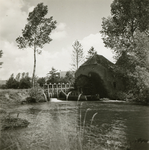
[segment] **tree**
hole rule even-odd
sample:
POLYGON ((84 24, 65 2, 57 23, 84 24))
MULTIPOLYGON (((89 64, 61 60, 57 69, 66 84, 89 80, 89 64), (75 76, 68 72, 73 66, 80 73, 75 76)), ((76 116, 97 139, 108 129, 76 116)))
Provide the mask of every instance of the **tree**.
POLYGON ((60 78, 59 74, 55 68, 53 66, 50 72, 49 70, 49 74, 48 72, 49 75, 49 78, 47 82, 50 83, 58 83, 59 82, 59 78, 60 78))
POLYGON ((136 46, 134 50, 134 53, 137 58, 138 63, 139 61, 139 66, 144 67, 149 71, 149 36, 142 32, 138 32, 140 31, 136 32, 135 37, 134 35, 134 40, 136 44, 136 46))
POLYGON ((74 72, 68 71, 67 71, 65 76, 64 79, 66 83, 74 84, 74 80, 75 80, 73 73, 74 72))
POLYGON ((25 76, 23 79, 22 77, 19 83, 19 88, 22 89, 26 89, 31 88, 31 84, 30 79, 32 78, 25 76))
POLYGON ((149 36, 149 1, 147 0, 114 0, 112 4, 111 5, 111 16, 107 18, 103 18, 102 23, 102 28, 101 33, 103 37, 103 41, 104 41, 106 47, 111 48, 116 54, 117 58, 122 55, 122 51, 126 51, 127 53, 132 54, 134 51, 137 43, 135 42, 135 38, 136 32, 143 32, 147 35, 149 36))
MULTIPOLYGON (((22 89, 26 89, 31 88, 31 78, 29 77, 29 73, 27 72, 28 73, 23 72, 22 75, 21 79, 19 79, 19 88, 22 89)), ((20 77, 18 76, 22 74, 18 74, 16 77, 17 80, 17 77, 20 77)))
POLYGON ((22 74, 22 78, 25 78, 25 74, 27 73, 23 72, 22 74))
POLYGON ((77 39, 72 46, 73 47, 72 58, 72 70, 75 71, 76 71, 81 64, 84 60, 84 55, 82 46, 77 39))
POLYGON ((19 82, 15 80, 17 79, 14 79, 14 74, 12 74, 8 80, 6 82, 6 88, 8 88, 17 89, 19 86, 19 82))
POLYGON ((147 95, 149 96, 146 92, 149 88, 149 79, 148 81, 149 73, 149 38, 149 1, 147 0, 114 0, 112 4, 111 5, 111 16, 107 18, 103 18, 102 25, 102 30, 99 32, 102 34, 104 43, 106 47, 111 48, 115 53, 118 60, 117 63, 121 61, 121 70, 124 77, 128 79, 128 86, 127 91, 131 91, 137 97, 141 99, 147 99, 146 96, 147 95))
POLYGON ((16 81, 20 82, 21 73, 19 73, 17 74, 15 80, 16 78, 16 81))
POLYGON ((40 87, 44 87, 43 86, 46 82, 45 78, 43 77, 42 77, 38 79, 37 82, 38 84, 39 82, 40 87))
POLYGON ((89 50, 86 58, 87 60, 96 54, 97 54, 97 52, 94 48, 93 45, 89 50))
MULTIPOLYGON (((1 58, 3 53, 1 49, 0 52, 0 58, 1 58)), ((0 62, 0 66, 2 65, 2 62, 0 62)), ((1 68, 2 67, 0 67, 0 68, 1 68)))
POLYGON ((32 86, 34 87, 35 82, 35 78, 36 62, 36 53, 40 54, 41 52, 41 48, 43 48, 44 44, 49 43, 53 40, 49 37, 49 36, 53 29, 54 30, 56 27, 56 21, 53 21, 53 17, 47 18, 45 18, 45 16, 48 12, 48 10, 47 6, 44 6, 43 3, 41 3, 37 5, 32 12, 30 12, 28 17, 27 19, 28 23, 26 24, 24 29, 22 31, 22 36, 19 36, 16 40, 17 44, 18 42, 18 47, 21 49, 28 47, 32 48, 34 51, 34 64, 32 80, 32 86))

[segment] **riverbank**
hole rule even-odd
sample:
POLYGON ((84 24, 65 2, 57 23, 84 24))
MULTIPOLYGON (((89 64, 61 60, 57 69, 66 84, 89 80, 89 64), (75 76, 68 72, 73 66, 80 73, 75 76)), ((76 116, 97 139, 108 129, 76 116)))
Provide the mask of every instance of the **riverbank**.
MULTIPOLYGON (((18 106, 28 101, 25 100, 29 97, 30 97, 29 93, 29 89, 0 89, 0 111, 9 109, 9 108, 13 108, 13 107, 18 105, 18 106)), ((137 102, 133 100, 113 100, 106 98, 102 98, 98 101, 102 102, 115 103, 131 103, 141 105, 149 105, 149 103, 142 103, 141 101, 137 101, 137 102)), ((43 96, 42 101, 44 101, 44 97, 43 96)))
POLYGON ((0 119, 1 121, 0 130, 5 130, 15 128, 23 127, 27 127, 29 123, 27 120, 19 118, 19 113, 14 109, 18 106, 20 106, 23 101, 26 101, 26 98, 29 97, 29 93, 28 90, 19 90, 9 89, 1 90, 0 88, 0 119), (13 116, 12 118, 11 114, 13 113, 16 113, 15 117, 13 116))
POLYGON ((0 89, 0 109, 5 109, 5 110, 9 108, 12 108, 14 106, 19 105, 24 101, 26 101, 26 98, 29 97, 29 90, 25 89, 18 89, 20 90, 12 89, 0 89))

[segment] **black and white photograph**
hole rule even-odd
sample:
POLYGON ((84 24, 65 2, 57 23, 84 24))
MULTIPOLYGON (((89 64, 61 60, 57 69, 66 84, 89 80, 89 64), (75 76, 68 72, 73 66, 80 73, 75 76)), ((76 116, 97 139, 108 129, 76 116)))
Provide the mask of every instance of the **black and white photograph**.
POLYGON ((0 0, 0 150, 149 150, 149 0, 0 0))

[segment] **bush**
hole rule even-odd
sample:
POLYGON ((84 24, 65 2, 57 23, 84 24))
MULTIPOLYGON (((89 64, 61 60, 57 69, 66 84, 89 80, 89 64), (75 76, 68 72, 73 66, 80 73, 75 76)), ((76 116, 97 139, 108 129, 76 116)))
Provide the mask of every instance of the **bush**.
POLYGON ((29 93, 30 97, 26 99, 28 103, 29 102, 36 102, 45 101, 45 99, 43 95, 43 90, 40 86, 36 85, 36 86, 30 89, 29 93))
POLYGON ((19 82, 17 81, 12 77, 10 77, 6 82, 6 88, 7 88, 11 89, 9 88, 16 89, 19 87, 19 82))
POLYGON ((135 100, 134 95, 131 91, 127 92, 125 92, 119 91, 121 92, 117 92, 116 95, 116 99, 120 100, 129 101, 134 101, 135 100))

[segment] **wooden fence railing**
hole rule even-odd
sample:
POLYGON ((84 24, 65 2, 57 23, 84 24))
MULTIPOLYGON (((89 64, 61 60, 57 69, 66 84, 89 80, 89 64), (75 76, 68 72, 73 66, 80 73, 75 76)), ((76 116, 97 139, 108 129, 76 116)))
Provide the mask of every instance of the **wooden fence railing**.
POLYGON ((67 83, 68 84, 62 83, 57 83, 59 84, 53 83, 55 84, 44 84, 43 88, 45 93, 47 94, 47 97, 58 97, 60 92, 63 92, 65 95, 69 89, 72 88, 71 84, 67 83))

